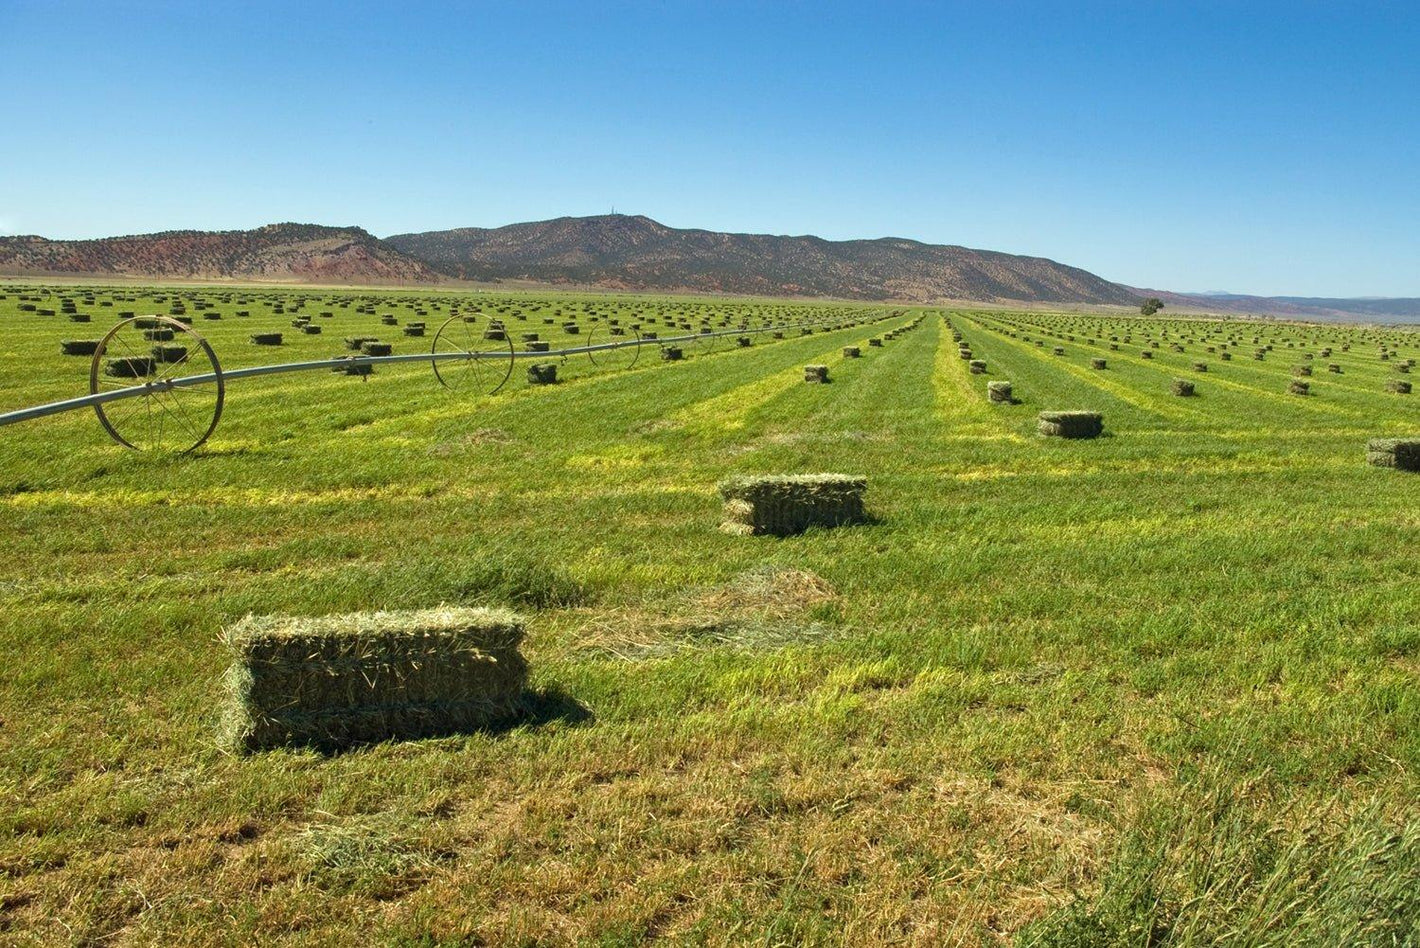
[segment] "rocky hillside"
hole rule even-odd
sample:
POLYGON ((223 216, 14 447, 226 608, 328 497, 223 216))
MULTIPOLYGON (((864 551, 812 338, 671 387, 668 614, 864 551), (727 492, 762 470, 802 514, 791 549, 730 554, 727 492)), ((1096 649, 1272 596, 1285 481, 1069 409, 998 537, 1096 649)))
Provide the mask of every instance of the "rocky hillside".
POLYGON ((20 275, 98 275, 164 279, 219 279, 329 283, 418 283, 439 281, 441 277, 422 262, 412 259, 357 227, 340 228, 284 222, 246 231, 183 231, 79 241, 55 241, 36 236, 0 237, 0 273, 20 275))
POLYGON ((385 242, 453 277, 471 280, 521 280, 643 290, 677 290, 771 296, 819 296, 859 299, 1022 301, 1137 304, 1133 292, 1085 271, 1046 259, 896 239, 829 241, 815 237, 736 234, 670 228, 643 216, 609 215, 518 224, 494 229, 469 228, 392 236, 385 242))

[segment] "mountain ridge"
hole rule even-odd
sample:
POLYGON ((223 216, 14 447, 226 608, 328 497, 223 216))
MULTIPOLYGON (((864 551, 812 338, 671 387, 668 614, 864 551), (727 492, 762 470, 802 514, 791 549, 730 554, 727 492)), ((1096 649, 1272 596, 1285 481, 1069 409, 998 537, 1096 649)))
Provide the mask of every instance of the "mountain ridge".
POLYGON ((588 217, 567 217, 488 228, 471 227, 387 236, 386 242, 453 278, 480 281, 519 280, 640 290, 682 290, 742 295, 809 296, 926 302, 954 299, 1130 305, 1138 301, 1131 291, 1087 271, 1051 260, 894 237, 833 241, 810 235, 788 236, 672 228, 641 215, 605 215, 588 217))
POLYGON ((179 230, 87 240, 57 241, 33 235, 0 238, 0 273, 28 276, 117 276, 151 278, 262 280, 308 283, 439 283, 444 279, 428 266, 397 251, 359 227, 336 227, 286 222, 245 230, 221 231, 179 230))

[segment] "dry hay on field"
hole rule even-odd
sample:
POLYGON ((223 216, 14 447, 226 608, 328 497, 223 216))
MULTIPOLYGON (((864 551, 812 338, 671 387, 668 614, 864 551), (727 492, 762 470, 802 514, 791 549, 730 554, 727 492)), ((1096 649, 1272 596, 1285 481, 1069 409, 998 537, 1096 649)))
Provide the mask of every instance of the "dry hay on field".
POLYGON ((572 636, 571 651, 629 660, 660 658, 714 648, 745 650, 768 650, 831 640, 842 634, 842 628, 806 620, 805 612, 839 601, 838 593, 825 579, 809 571, 768 564, 745 572, 723 584, 692 590, 679 597, 616 609, 588 611, 572 636))

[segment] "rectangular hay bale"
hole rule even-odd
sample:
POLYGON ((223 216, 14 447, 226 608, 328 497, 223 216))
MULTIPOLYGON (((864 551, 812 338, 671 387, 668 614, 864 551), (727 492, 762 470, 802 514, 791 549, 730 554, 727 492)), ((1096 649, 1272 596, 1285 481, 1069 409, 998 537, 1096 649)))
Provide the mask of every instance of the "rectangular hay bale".
POLYGON ((1410 471, 1420 471, 1420 437, 1413 438, 1386 438, 1370 440, 1367 445, 1367 462, 1372 465, 1410 471))
POLYGON ((749 535, 789 536, 801 533, 812 525, 829 527, 864 522, 866 518, 863 501, 867 485, 866 477, 827 473, 823 474, 749 476, 732 478, 721 483, 719 489, 724 502, 724 521, 720 527, 727 532, 749 535))
POLYGON ((518 648, 525 629, 521 618, 504 610, 443 607, 415 612, 372 612, 314 618, 274 616, 248 617, 224 632, 223 639, 232 659, 225 679, 229 694, 223 733, 227 745, 241 753, 297 745, 332 750, 363 743, 444 735, 481 728, 513 716, 528 670, 518 648))

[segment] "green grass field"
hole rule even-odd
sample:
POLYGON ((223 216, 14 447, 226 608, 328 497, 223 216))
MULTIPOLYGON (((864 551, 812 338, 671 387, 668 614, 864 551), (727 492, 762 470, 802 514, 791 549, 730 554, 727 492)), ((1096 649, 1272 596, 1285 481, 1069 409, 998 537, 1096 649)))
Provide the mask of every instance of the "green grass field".
POLYGON ((497 396, 449 393, 425 366, 382 367, 363 381, 325 371, 232 382, 220 428, 200 451, 179 458, 123 450, 83 411, 0 430, 0 943, 162 943, 633 944, 655 937, 705 944, 1396 945, 1420 941, 1420 475, 1366 465, 1367 438, 1420 434, 1420 396, 1385 391, 1420 350, 1420 332, 1250 322, 630 297, 248 289, 0 288, 0 412, 87 392, 88 359, 59 355, 59 339, 97 338, 125 311, 162 314, 178 298, 228 368, 341 355, 343 336, 379 336, 401 353, 428 350, 379 316, 441 324, 455 306, 563 338, 563 320, 782 321, 887 317, 872 325, 693 351, 673 365, 648 352, 625 372, 570 358, 556 386, 529 386, 520 368, 497 396), (287 750, 236 758, 219 746, 223 627, 252 612, 312 615, 445 604, 506 604, 526 615, 532 676, 523 719, 497 732, 320 754, 287 750), (873 523, 782 539, 722 534, 716 482, 735 473, 866 474, 873 523), (1037 437, 1036 413, 1048 408, 1103 411, 1106 436, 1089 442, 1037 437), (1018 404, 990 405, 984 386, 1010 379, 1018 404), (953 325, 988 371, 971 375, 952 335, 953 325), (1301 364, 1314 364, 1309 396, 1287 393, 1301 364), (806 363, 828 364, 831 385, 803 385, 806 363), (865 340, 923 317, 918 326, 878 349, 865 340), (296 298, 323 334, 292 332, 296 298), (284 331, 280 349, 249 344, 258 331, 284 331), (1196 397, 1173 397, 1171 379, 1195 380, 1196 397), (94 322, 66 322, 61 295, 94 322))

